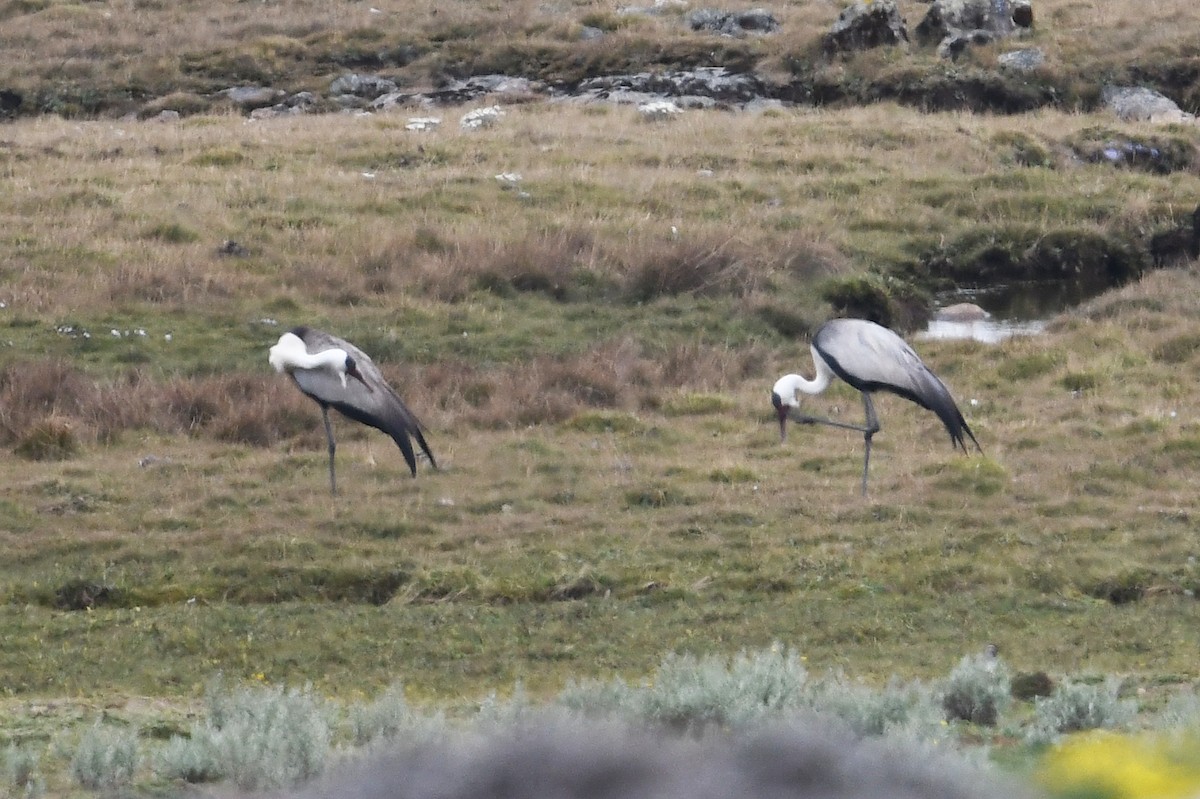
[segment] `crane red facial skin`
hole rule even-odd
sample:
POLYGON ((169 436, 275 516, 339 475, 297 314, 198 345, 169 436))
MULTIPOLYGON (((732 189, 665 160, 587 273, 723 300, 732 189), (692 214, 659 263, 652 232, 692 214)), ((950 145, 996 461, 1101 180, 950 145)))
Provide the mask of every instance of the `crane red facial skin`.
POLYGON ((943 423, 954 447, 967 452, 967 438, 981 452, 978 442, 946 386, 922 361, 909 345, 894 332, 871 321, 860 319, 833 319, 821 326, 813 337, 810 347, 815 373, 811 380, 798 374, 786 374, 777 381, 772 390, 772 402, 779 417, 781 442, 786 439, 786 423, 788 419, 801 424, 821 424, 861 432, 864 437, 864 456, 862 492, 866 496, 872 438, 880 429, 872 398, 875 392, 893 393, 935 413, 943 423), (814 396, 824 391, 836 377, 861 393, 866 421, 861 425, 801 414, 796 400, 799 392, 814 396))
POLYGON ((780 429, 780 444, 785 443, 787 436, 787 428, 786 426, 789 413, 789 407, 783 404, 782 399, 777 392, 772 392, 772 403, 777 413, 780 429))
POLYGON ((276 371, 290 376, 296 387, 320 407, 328 445, 330 489, 335 496, 338 492, 335 464, 336 443, 329 415, 331 408, 355 422, 375 428, 389 435, 398 446, 413 477, 417 474, 417 452, 413 444, 414 440, 433 469, 438 466, 424 435, 425 429, 417 417, 411 412, 368 355, 346 340, 302 325, 280 336, 279 341, 269 349, 268 361, 276 371))
POLYGON ((345 372, 347 376, 351 377, 357 380, 370 392, 375 391, 372 387, 365 379, 359 370, 353 358, 347 355, 345 372))

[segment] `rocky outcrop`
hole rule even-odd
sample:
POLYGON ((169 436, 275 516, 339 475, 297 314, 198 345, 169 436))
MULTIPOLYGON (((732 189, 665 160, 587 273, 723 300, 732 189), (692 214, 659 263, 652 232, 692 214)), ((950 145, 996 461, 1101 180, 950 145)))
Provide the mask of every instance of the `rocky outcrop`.
POLYGON ((735 12, 710 9, 698 9, 687 15, 686 22, 693 31, 709 31, 728 36, 741 37, 751 34, 767 34, 776 31, 780 26, 773 14, 763 9, 735 12))
POLYGON ((823 50, 827 54, 869 49, 881 46, 896 45, 909 42, 907 26, 894 0, 879 0, 875 2, 864 2, 860 0, 842 11, 823 41, 823 50))
POLYGON ((232 87, 221 91, 216 94, 224 97, 238 107, 249 110, 270 106, 277 103, 286 96, 286 92, 275 88, 259 86, 243 86, 241 87, 232 87))
POLYGON ((1105 106, 1121 119, 1130 122, 1138 122, 1142 121, 1161 124, 1195 124, 1197 119, 1194 115, 1183 112, 1173 100, 1151 89, 1138 87, 1105 86, 1101 94, 1101 99, 1105 106))
POLYGON ((572 93, 573 99, 583 102, 601 100, 620 103, 641 104, 664 98, 671 98, 679 106, 689 108, 713 107, 717 105, 740 106, 762 99, 768 91, 762 80, 751 74, 733 73, 720 66, 684 71, 634 74, 598 77, 581 82, 572 93))
POLYGON ((1033 24, 1033 9, 1028 0, 934 0, 928 12, 914 30, 915 40, 923 46, 936 46, 941 56, 954 59, 972 44, 987 44, 1012 35, 1016 32, 1031 28, 1033 24))

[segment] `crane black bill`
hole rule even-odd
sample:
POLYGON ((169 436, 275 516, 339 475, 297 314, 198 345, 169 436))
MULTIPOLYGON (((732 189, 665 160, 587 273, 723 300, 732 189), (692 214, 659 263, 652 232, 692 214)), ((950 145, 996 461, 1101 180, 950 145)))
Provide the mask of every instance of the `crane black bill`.
POLYGON ((780 429, 780 444, 785 443, 787 435, 787 429, 786 427, 789 411, 788 407, 783 404, 782 399, 778 393, 772 391, 772 403, 777 412, 780 429))
POLYGON ((358 380, 366 389, 369 392, 373 392, 374 390, 365 379, 353 361, 353 359, 347 358, 348 361, 346 371, 346 375, 358 380))

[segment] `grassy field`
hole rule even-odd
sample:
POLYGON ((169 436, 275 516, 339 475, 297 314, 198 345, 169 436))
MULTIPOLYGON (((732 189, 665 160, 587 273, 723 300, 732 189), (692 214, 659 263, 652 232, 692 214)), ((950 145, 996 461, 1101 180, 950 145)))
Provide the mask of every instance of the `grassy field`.
MULTIPOLYGON (((725 653, 782 642, 802 653, 814 673, 836 668, 870 683, 945 675, 961 657, 994 641, 1014 670, 1090 678, 1119 675, 1148 708, 1200 678, 1195 519, 1200 430, 1194 399, 1200 280, 1192 266, 1155 273, 1057 317, 1046 334, 999 343, 916 341, 917 348, 954 391, 986 454, 955 455, 935 417, 896 398, 882 398, 869 500, 858 495, 862 440, 848 432, 800 427, 780 446, 768 394, 779 373, 811 370, 805 336, 830 313, 837 286, 877 282, 943 244, 1018 228, 1093 231, 1135 243, 1185 220, 1200 196, 1197 170, 1158 175, 1077 160, 1073 147, 1145 132, 1103 116, 1045 111, 1018 118, 923 114, 889 105, 834 111, 694 112, 663 127, 646 126, 631 109, 513 105, 495 128, 464 133, 453 109, 435 134, 406 132, 406 116, 327 116, 248 123, 238 116, 200 115, 172 124, 36 118, 3 128, 0 255, 0 528, 0 741, 41 742, 104 713, 149 726, 179 724, 217 672, 238 683, 312 686, 322 694, 351 700, 402 682, 413 701, 456 709, 520 683, 533 697, 551 696, 572 679, 644 676, 670 652, 725 653), (329 497, 319 411, 265 363, 278 334, 299 322, 324 326, 371 352, 423 420, 442 469, 410 478, 390 441, 337 419, 341 497, 329 497), (230 238, 248 249, 243 257, 219 252, 230 238), (495 178, 517 172, 518 189, 495 178)), ((805 407, 858 422, 859 397, 841 385, 805 407)), ((1191 128, 1158 134, 1195 144, 1191 128)))

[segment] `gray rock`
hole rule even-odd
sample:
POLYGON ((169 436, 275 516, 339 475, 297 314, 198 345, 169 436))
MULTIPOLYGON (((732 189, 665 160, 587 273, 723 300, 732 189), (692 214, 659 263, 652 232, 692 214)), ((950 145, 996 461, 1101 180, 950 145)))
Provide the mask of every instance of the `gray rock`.
POLYGON ((247 86, 245 87, 233 87, 217 92, 218 95, 225 97, 235 104, 245 109, 251 109, 269 106, 278 102, 286 93, 281 90, 258 86, 247 86))
POLYGON ((718 102, 740 105, 760 98, 766 90, 758 76, 742 73, 732 73, 722 67, 708 67, 686 71, 605 76, 584 80, 578 87, 579 94, 592 99, 604 99, 621 102, 651 102, 656 99, 672 98, 685 107, 709 106, 718 102))
POLYGON ((959 32, 953 32, 948 35, 938 44, 937 52, 940 57, 954 60, 971 45, 982 45, 990 43, 995 40, 996 35, 989 31, 981 29, 976 29, 971 31, 959 32))
POLYGON ((391 92, 395 92, 398 87, 394 81, 375 75, 362 75, 355 73, 349 73, 333 80, 329 90, 331 95, 352 95, 370 100, 391 92))
POLYGON ((869 49, 881 46, 898 45, 908 41, 907 25, 894 0, 880 0, 868 3, 860 0, 842 11, 830 31, 823 39, 823 48, 826 53, 834 53, 869 49))
POLYGON ((925 46, 937 44, 939 54, 953 59, 971 44, 986 44, 1011 35, 1020 28, 1032 27, 1032 7, 1027 0, 934 0, 925 16, 913 31, 918 43, 925 46))
POLYGON ((770 12, 763 9, 756 9, 740 12, 735 12, 712 9, 698 9, 687 15, 686 21, 691 29, 697 31, 710 31, 729 36, 742 37, 750 33, 763 34, 772 33, 780 27, 778 22, 770 12))
POLYGON ((1034 70, 1043 65, 1046 59, 1044 51, 1039 48, 1028 48, 1004 53, 998 56, 997 60, 1000 66, 1010 70, 1025 72, 1034 70))
POLYGON ((421 95, 408 92, 396 91, 377 97, 366 106, 373 111, 390 111, 398 108, 409 107, 413 105, 431 104, 421 95))
POLYGON ((316 105, 319 99, 314 93, 303 91, 292 95, 285 100, 284 104, 290 108, 306 110, 316 105))
POLYGON ((1158 92, 1147 88, 1135 87, 1106 86, 1102 89, 1101 99, 1105 106, 1124 121, 1179 122, 1195 122, 1195 117, 1182 111, 1176 103, 1158 92))

